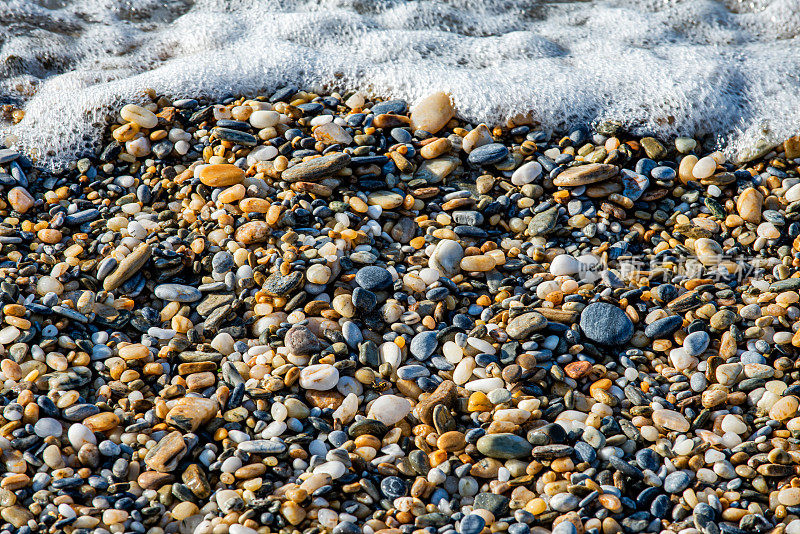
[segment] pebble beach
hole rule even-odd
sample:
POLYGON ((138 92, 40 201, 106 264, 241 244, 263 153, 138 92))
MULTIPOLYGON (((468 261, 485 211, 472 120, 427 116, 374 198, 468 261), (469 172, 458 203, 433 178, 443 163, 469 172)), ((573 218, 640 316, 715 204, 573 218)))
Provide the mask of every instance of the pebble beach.
POLYGON ((225 534, 601 534, 634 533, 727 534, 800 534, 800 137, 789 138, 746 163, 731 163, 708 139, 636 137, 611 120, 553 133, 521 114, 500 125, 467 123, 448 94, 437 91, 413 102, 380 99, 362 91, 316 93, 289 86, 268 94, 211 101, 168 98, 150 89, 114 110, 97 156, 73 160, 65 171, 53 174, 17 150, 0 147, 0 534, 56 533, 225 534))

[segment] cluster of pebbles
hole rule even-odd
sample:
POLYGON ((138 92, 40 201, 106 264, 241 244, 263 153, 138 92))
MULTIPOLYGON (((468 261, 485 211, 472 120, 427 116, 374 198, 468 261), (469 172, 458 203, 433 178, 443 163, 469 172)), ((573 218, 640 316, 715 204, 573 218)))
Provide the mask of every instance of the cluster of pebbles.
POLYGON ((70 171, 50 175, 13 150, 0 148, 0 379, 0 533, 287 534, 591 534, 679 532, 685 534, 800 533, 800 175, 800 138, 787 140, 757 162, 737 167, 696 139, 633 138, 610 122, 552 137, 521 116, 495 128, 461 122, 447 94, 435 93, 411 108, 402 100, 374 101, 359 93, 319 95, 287 87, 271 95, 205 104, 155 95, 119 109, 99 157, 78 160, 70 171))

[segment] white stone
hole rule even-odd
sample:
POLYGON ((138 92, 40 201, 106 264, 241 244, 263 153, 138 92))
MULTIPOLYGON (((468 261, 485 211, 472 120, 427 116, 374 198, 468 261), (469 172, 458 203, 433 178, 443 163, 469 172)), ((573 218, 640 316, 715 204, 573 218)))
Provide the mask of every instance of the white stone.
POLYGON ((458 385, 464 385, 471 377, 476 365, 474 358, 470 357, 466 357, 459 361, 453 373, 453 381, 458 385))
POLYGON ((58 420, 48 417, 44 417, 37 421, 34 426, 34 431, 36 435, 43 438, 51 436, 56 437, 61 436, 63 430, 61 424, 58 420))
POLYGON ((313 390, 324 391, 329 390, 335 387, 339 379, 339 372, 333 365, 327 364, 316 364, 304 368, 301 372, 299 382, 301 387, 308 390, 313 390))
POLYGON ((228 534, 257 534, 257 531, 251 528, 238 524, 234 524, 229 527, 228 534))
POLYGON ((479 338, 471 337, 467 341, 469 345, 477 350, 482 353, 493 355, 496 353, 496 349, 489 342, 479 338))
POLYGON ((379 349, 379 353, 382 363, 386 363, 392 366, 392 368, 396 369, 400 366, 402 354, 399 346, 393 342, 385 342, 380 345, 379 349))
POLYGON ((344 399, 339 407, 333 412, 333 418, 341 421, 346 424, 354 417, 358 410, 359 401, 358 396, 353 393, 349 393, 344 399))
POLYGON ((709 177, 714 174, 715 169, 716 170, 717 163, 711 156, 706 156, 697 161, 697 162, 693 168, 692 171, 694 178, 701 179, 709 177))
POLYGON ((222 463, 221 468, 222 473, 233 473, 238 469, 242 467, 243 463, 241 459, 237 457, 233 456, 228 458, 222 463))
POLYGON ((354 140, 341 126, 331 122, 321 125, 314 129, 313 134, 317 140, 329 143, 338 143, 348 145, 354 140))
POLYGON ((410 412, 412 408, 411 404, 407 399, 393 395, 382 395, 371 404, 367 417, 378 420, 388 426, 393 425, 405 418, 410 412))
POLYGON ((712 470, 707 468, 702 468, 697 471, 696 475, 698 479, 702 482, 709 484, 715 483, 718 479, 718 475, 712 470))
POLYGON ((352 94, 345 102, 346 105, 352 109, 360 108, 363 107, 366 102, 365 95, 359 91, 352 94))
POLYGON ((345 465, 338 461, 328 461, 314 468, 313 472, 314 474, 325 473, 329 474, 334 480, 339 478, 345 474, 346 470, 345 465))
MULTIPOLYGON (((785 193, 785 197, 788 202, 794 202, 800 200, 800 183, 798 183, 789 188, 785 193)), ((787 531, 788 533, 788 528, 787 531)))
POLYGON ((280 115, 278 112, 269 110, 258 110, 251 113, 249 120, 251 125, 255 128, 261 129, 274 126, 279 122, 280 115))
POLYGON ((464 254, 462 246, 456 241, 448 239, 442 239, 436 246, 429 262, 430 267, 437 269, 442 275, 448 277, 456 275, 460 272, 460 262, 464 254))
POLYGON ((158 119, 155 114, 151 111, 135 104, 127 104, 120 110, 120 114, 123 119, 127 121, 132 122, 144 128, 154 128, 158 123, 158 119))
POLYGON ((561 287, 557 281, 553 280, 549 280, 541 283, 537 286, 536 291, 537 296, 542 299, 546 298, 549 294, 556 291, 560 291, 561 287))
POLYGON ((502 378, 486 378, 474 380, 465 384, 465 388, 469 391, 479 391, 484 393, 488 393, 495 389, 502 388, 506 385, 505 384, 502 378))
POLYGON ((279 153, 277 148, 271 145, 263 145, 255 148, 248 154, 247 159, 248 164, 251 165, 261 161, 269 161, 276 157, 279 153))
POLYGON ((3 345, 11 343, 19 337, 21 333, 19 329, 13 326, 7 326, 0 331, 0 344, 4 344, 3 345))
POLYGON ((550 271, 554 276, 571 275, 578 273, 581 267, 581 262, 572 256, 567 254, 558 254, 552 261, 550 267, 550 271))
POLYGON ((785 534, 800 534, 800 519, 795 519, 788 524, 784 530, 785 534))
POLYGON ((776 239, 780 237, 781 233, 773 223, 767 222, 763 222, 757 227, 756 232, 758 236, 768 239, 776 239))
POLYGON ((463 356, 463 352, 462 348, 457 345, 454 341, 447 341, 443 346, 442 351, 446 360, 451 363, 458 364, 462 360, 463 356))
POLYGON ((743 422, 741 418, 735 415, 731 414, 724 415, 721 425, 721 427, 724 432, 732 432, 736 434, 743 434, 747 432, 747 425, 743 422))
POLYGON ((672 364, 676 369, 681 370, 692 369, 697 366, 699 361, 696 357, 691 356, 681 347, 670 351, 669 357, 672 364))
POLYGON ((320 524, 328 529, 333 529, 338 523, 338 513, 328 508, 323 508, 318 510, 317 514, 318 514, 317 520, 318 520, 320 524))
POLYGON ((94 434, 88 427, 80 423, 73 423, 70 427, 67 434, 70 443, 75 450, 79 450, 81 446, 87 443, 94 445, 97 444, 94 434))
POLYGON ((215 336, 211 343, 211 347, 223 354, 227 356, 233 353, 234 341, 231 335, 227 333, 223 332, 215 336))
POLYGON ((288 426, 286 422, 280 421, 272 421, 261 433, 261 439, 269 439, 280 436, 286 431, 288 426))
POLYGON ((306 274, 308 281, 314 284, 327 284, 330 279, 332 272, 328 266, 320 264, 314 264, 307 269, 306 274))
POLYGON ((737 446, 741 444, 743 440, 738 434, 731 432, 726 432, 722 438, 722 443, 726 448, 730 449, 737 446))
POLYGON ((542 173, 542 168, 541 164, 535 161, 531 161, 524 164, 514 171, 511 178, 512 185, 520 186, 531 183, 540 177, 542 173))

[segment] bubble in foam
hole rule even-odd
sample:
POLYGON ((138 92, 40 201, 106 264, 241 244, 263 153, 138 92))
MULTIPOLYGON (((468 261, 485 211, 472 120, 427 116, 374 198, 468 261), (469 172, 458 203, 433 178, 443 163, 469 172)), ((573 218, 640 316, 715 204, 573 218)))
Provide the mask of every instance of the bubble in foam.
POLYGON ((287 83, 314 88, 364 89, 376 95, 416 100, 437 89, 451 92, 461 116, 473 122, 499 123, 514 115, 527 112, 547 129, 560 129, 611 118, 635 133, 668 138, 680 135, 713 135, 731 152, 745 157, 800 131, 800 0, 754 1, 671 0, 558 2, 516 2, 508 0, 400 1, 331 0, 323 2, 188 0, 77 0, 70 2, 6 1, 0 73, 0 100, 25 101, 25 117, 20 124, 5 129, 25 148, 38 150, 41 163, 54 167, 101 148, 101 131, 122 104, 142 100, 145 87, 171 97, 214 98, 268 92, 287 83), (33 33, 23 22, 38 26, 33 33))

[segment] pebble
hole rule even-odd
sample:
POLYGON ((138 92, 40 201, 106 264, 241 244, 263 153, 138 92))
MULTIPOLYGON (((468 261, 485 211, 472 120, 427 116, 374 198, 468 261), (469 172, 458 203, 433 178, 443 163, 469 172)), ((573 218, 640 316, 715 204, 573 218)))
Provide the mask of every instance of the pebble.
POLYGON ((683 341, 683 350, 690 356, 698 356, 702 354, 710 344, 710 337, 708 333, 703 331, 690 333, 683 341))
POLYGON ((162 284, 155 287, 154 292, 155 296, 164 300, 185 303, 196 302, 202 298, 202 294, 198 289, 191 286, 176 284, 162 284))
POLYGON ((392 284, 392 276, 387 270, 374 266, 366 266, 368 267, 363 267, 356 273, 355 280, 358 285, 362 288, 370 291, 386 289, 392 284))
POLYGON ((430 266, 438 270, 442 276, 455 276, 460 270, 460 264, 463 257, 463 248, 458 242, 451 239, 442 239, 436 246, 430 260, 430 266))
POLYGON ((505 145, 498 143, 490 143, 476 148, 471 151, 468 158, 469 162, 478 165, 485 165, 498 162, 504 159, 508 154, 508 150, 505 145))
POLYGON ((634 332, 634 325, 628 316, 619 308, 610 304, 601 302, 595 302, 586 307, 581 313, 580 320, 580 326, 585 335, 593 341, 605 345, 620 345, 630 340, 634 332))
POLYGON ((513 339, 521 339, 529 337, 532 334, 544 328, 547 323, 546 318, 541 314, 537 312, 529 312, 516 317, 509 322, 505 332, 513 339))
POLYGON ((689 485, 691 481, 691 477, 684 471, 677 471, 666 476, 663 485, 664 490, 668 493, 675 494, 683 492, 689 485))
POLYGON ((524 457, 529 455, 533 449, 532 445, 522 438, 514 434, 504 433, 487 435, 479 438, 476 445, 480 452, 490 458, 495 458, 508 459, 524 457))
POLYGON ((442 92, 437 92, 426 97, 414 105, 410 117, 410 121, 412 129, 417 130, 422 130, 434 134, 438 133, 452 118, 455 114, 455 109, 452 104, 450 96, 442 92))
POLYGON ((306 367, 302 370, 299 377, 301 387, 308 390, 325 391, 329 390, 335 387, 339 380, 339 373, 334 366, 327 364, 317 364, 306 367))
POLYGON ((244 179, 245 174, 244 171, 235 165, 219 163, 220 164, 213 164, 201 167, 199 174, 200 181, 205 185, 212 187, 226 187, 241 183, 244 179))
POLYGON ((291 182, 317 181, 325 176, 336 172, 348 165, 350 159, 350 155, 339 153, 341 154, 332 154, 315 158, 309 160, 298 164, 284 171, 281 176, 282 179, 291 182))
POLYGON ((553 184, 560 187, 575 187, 592 184, 606 180, 614 176, 618 173, 618 169, 613 165, 597 163, 570 167, 562 172, 553 180, 553 184))
POLYGON ((372 405, 368 414, 369 418, 377 420, 388 426, 392 426, 406 417, 411 412, 412 406, 410 402, 406 399, 395 395, 384 395, 376 399, 372 405))
POLYGON ((542 176, 542 167, 540 163, 535 161, 531 161, 523 164, 514 171, 511 177, 511 183, 517 186, 521 186, 535 182, 542 176))
POLYGON ((426 331, 418 334, 412 339, 409 348, 412 355, 419 360, 427 360, 434 352, 437 348, 438 344, 436 333, 432 331, 426 331))

